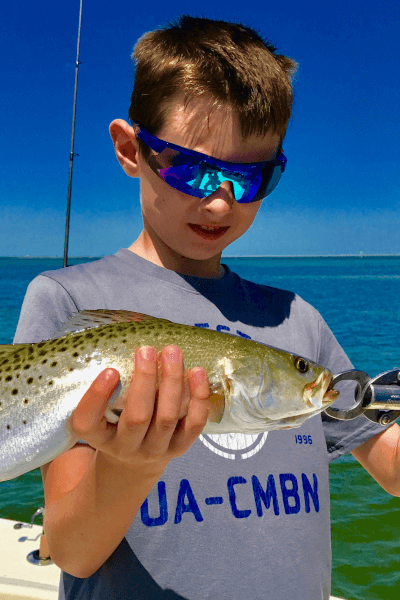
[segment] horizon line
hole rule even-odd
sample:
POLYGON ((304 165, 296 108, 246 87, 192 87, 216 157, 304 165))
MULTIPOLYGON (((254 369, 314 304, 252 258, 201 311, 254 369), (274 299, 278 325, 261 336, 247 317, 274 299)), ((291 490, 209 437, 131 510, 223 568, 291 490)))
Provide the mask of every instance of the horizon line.
MULTIPOLYGON (((315 254, 293 255, 222 255, 221 259, 257 258, 340 258, 355 257, 359 258, 370 257, 400 257, 400 253, 396 253, 386 254, 388 253, 378 254, 374 253, 370 254, 362 252, 355 254, 315 254)), ((57 255, 2 255, 0 259, 8 258, 23 259, 58 259, 62 260, 63 256, 57 255)), ((74 256, 69 256, 68 259, 91 258, 101 258, 107 255, 78 255, 74 256)))

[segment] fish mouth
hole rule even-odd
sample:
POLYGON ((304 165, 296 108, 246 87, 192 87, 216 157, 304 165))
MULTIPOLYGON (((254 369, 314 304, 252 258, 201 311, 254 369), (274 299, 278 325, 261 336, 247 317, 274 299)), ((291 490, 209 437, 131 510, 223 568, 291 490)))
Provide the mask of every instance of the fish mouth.
POLYGON ((334 390, 331 384, 333 376, 329 371, 325 370, 313 382, 306 384, 303 390, 303 398, 310 407, 320 409, 331 404, 338 398, 339 394, 338 390, 334 390))
POLYGON ((322 400, 325 405, 327 403, 330 404, 332 403, 339 397, 340 393, 338 390, 333 389, 332 382, 333 378, 332 374, 329 374, 329 380, 327 388, 322 400))

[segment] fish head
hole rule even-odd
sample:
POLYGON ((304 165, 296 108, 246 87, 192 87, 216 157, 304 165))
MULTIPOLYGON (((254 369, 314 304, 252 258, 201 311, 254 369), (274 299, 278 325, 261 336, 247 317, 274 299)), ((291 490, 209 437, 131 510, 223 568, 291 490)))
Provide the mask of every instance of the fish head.
POLYGON ((333 403, 339 397, 339 392, 330 388, 332 375, 328 369, 308 359, 301 356, 272 349, 268 349, 269 378, 265 378, 261 387, 259 399, 260 405, 268 407, 270 416, 275 416, 279 419, 304 415, 310 416, 319 413, 333 403))
POLYGON ((220 430, 255 433, 267 430, 299 426, 308 418, 322 411, 335 401, 340 393, 330 389, 332 375, 327 369, 305 358, 270 347, 266 346, 264 350, 256 354, 243 356, 238 359, 225 359, 223 364, 225 395, 225 410, 218 426, 220 430))

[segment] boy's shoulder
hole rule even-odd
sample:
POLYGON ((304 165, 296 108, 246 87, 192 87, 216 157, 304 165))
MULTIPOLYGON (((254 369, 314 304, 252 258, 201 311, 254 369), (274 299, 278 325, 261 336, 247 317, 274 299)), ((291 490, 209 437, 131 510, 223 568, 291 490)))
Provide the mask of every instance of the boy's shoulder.
POLYGON ((293 291, 253 282, 236 274, 237 280, 237 288, 244 304, 247 302, 253 308, 258 307, 263 310, 267 309, 271 319, 277 322, 271 321, 268 325, 273 326, 282 323, 290 318, 292 320, 297 316, 304 321, 318 321, 323 319, 316 308, 303 298, 293 291))
POLYGON ((61 283, 73 280, 80 279, 87 277, 94 277, 104 272, 118 270, 118 265, 119 261, 118 252, 116 254, 104 256, 99 258, 91 259, 66 267, 42 272, 38 277, 46 277, 52 279, 61 283))

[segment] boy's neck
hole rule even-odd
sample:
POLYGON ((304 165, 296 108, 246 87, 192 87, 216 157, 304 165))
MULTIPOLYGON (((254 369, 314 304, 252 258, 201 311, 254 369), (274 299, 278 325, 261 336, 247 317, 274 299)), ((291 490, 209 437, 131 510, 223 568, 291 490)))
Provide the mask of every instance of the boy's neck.
POLYGON ((129 250, 148 261, 165 268, 181 274, 195 277, 215 279, 221 278, 224 274, 224 270, 220 263, 221 253, 207 260, 196 260, 188 258, 178 254, 164 244, 161 240, 155 244, 150 238, 146 232, 143 230, 139 237, 129 248, 129 250))

